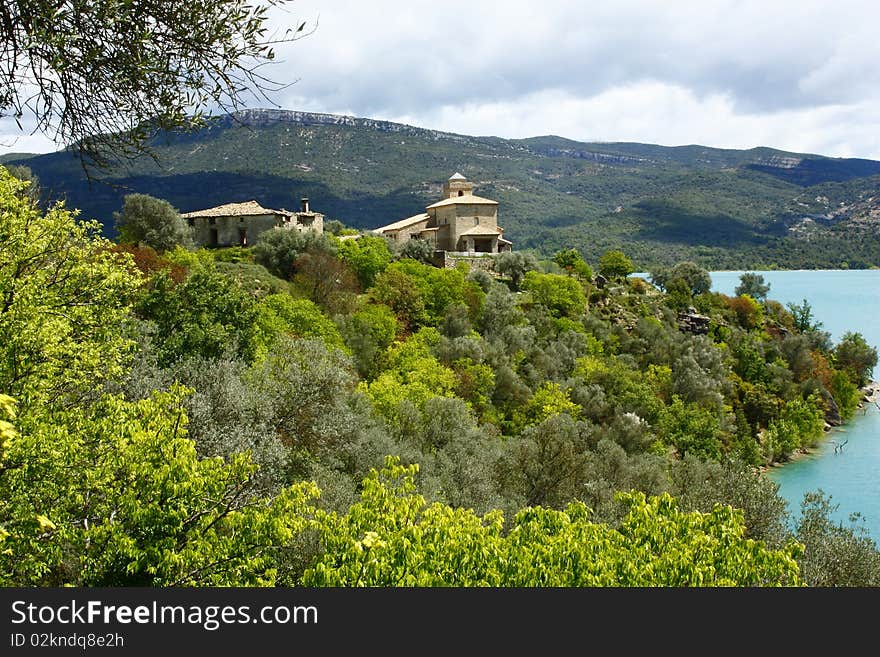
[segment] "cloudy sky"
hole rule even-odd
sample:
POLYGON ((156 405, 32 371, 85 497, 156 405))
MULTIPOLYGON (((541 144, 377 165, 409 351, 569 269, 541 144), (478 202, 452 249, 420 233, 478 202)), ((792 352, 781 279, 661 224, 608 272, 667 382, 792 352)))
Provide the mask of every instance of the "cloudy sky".
MULTIPOLYGON (((554 134, 583 141, 635 141, 667 145, 696 144, 732 148, 763 146, 830 156, 880 158, 880 1, 754 0, 649 1, 645 0, 373 0, 296 0, 283 11, 276 11, 272 20, 281 27, 304 20, 315 30, 307 37, 278 49, 278 63, 268 71, 272 79, 295 83, 272 98, 283 108, 371 117, 464 134, 521 137, 554 134)), ((23 136, 13 150, 51 150, 55 147, 23 136)), ((7 136, 0 150, 10 150, 7 136)))

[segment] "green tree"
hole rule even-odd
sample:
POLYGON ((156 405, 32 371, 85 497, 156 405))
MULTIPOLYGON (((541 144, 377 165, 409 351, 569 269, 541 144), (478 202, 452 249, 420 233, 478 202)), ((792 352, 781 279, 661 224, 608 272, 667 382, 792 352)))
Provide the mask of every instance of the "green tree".
POLYGON ((441 364, 430 350, 440 339, 439 333, 434 328, 423 328, 405 341, 393 344, 384 356, 388 367, 370 383, 362 382, 359 386, 369 397, 380 414, 392 422, 397 422, 401 415, 400 404, 405 401, 417 409, 423 408, 426 401, 437 396, 453 397, 457 381, 455 373, 449 368, 441 364))
POLYGON ((271 35, 266 24, 271 7, 288 4, 283 0, 252 4, 239 0, 207 0, 195 11, 183 4, 152 1, 134 3, 99 0, 60 4, 39 0, 17 0, 0 3, 0 117, 32 116, 37 129, 101 165, 112 156, 149 152, 148 140, 157 131, 202 126, 213 109, 239 108, 251 93, 271 93, 273 86, 263 67, 274 58, 273 45, 302 36, 305 23, 271 35))
POLYGON ((671 278, 665 282, 664 286, 666 293, 666 302, 669 307, 679 312, 685 311, 693 305, 693 298, 692 291, 687 282, 682 278, 671 278))
POLYGON ((575 317, 584 312, 586 308, 586 297, 582 284, 576 279, 567 276, 552 274, 542 274, 536 271, 530 271, 523 277, 522 288, 530 292, 533 301, 542 305, 548 309, 553 316, 575 317))
POLYGON ((138 304, 137 311, 141 317, 152 322, 154 327, 154 347, 161 365, 167 365, 182 357, 199 355, 208 358, 217 358, 228 352, 253 356, 252 338, 257 312, 257 301, 236 282, 210 266, 200 266, 192 271, 183 283, 177 284, 165 269, 153 277, 150 287, 138 304))
POLYGON ((812 308, 808 300, 805 297, 800 304, 790 303, 786 304, 786 307, 792 316, 795 328, 799 331, 803 333, 819 331, 823 324, 813 320, 815 319, 812 313, 812 308))
POLYGON ((770 284, 766 283, 763 275, 752 272, 744 272, 740 277, 740 284, 734 289, 734 294, 738 296, 747 295, 756 300, 761 301, 765 301, 770 289, 770 284))
POLYGON ((514 289, 519 289, 520 284, 527 272, 539 269, 539 264, 537 258, 532 254, 519 251, 510 251, 499 254, 495 259, 495 270, 500 274, 509 278, 514 289))
POLYGON ((864 526, 858 523, 863 519, 857 514, 851 515, 849 525, 833 521, 831 516, 840 506, 832 503, 832 497, 820 490, 804 494, 801 506, 801 515, 796 528, 796 539, 804 545, 804 552, 798 560, 804 581, 808 586, 825 587, 880 587, 880 552, 872 539, 868 536, 864 526))
POLYGON ((335 236, 348 235, 355 235, 360 234, 358 230, 347 226, 341 221, 337 219, 325 219, 323 226, 324 228, 324 232, 335 236))
POLYGON ((829 386, 829 390, 837 407, 841 420, 846 421, 852 418, 858 406, 861 396, 858 387, 851 380, 847 373, 838 370, 833 373, 831 379, 829 386))
POLYGON ((273 585, 277 571, 277 549, 288 542, 308 521, 307 499, 315 493, 309 484, 284 491, 272 499, 252 499, 247 493, 255 468, 246 454, 199 460, 193 442, 186 437, 186 417, 181 406, 182 390, 176 389, 133 404, 118 397, 105 397, 93 405, 24 419, 7 451, 0 473, 0 525, 4 550, 0 550, 0 584, 7 586, 240 586, 273 585))
POLYGON ((199 457, 222 457, 228 461, 236 454, 248 452, 258 468, 251 479, 250 494, 272 495, 290 482, 288 467, 288 453, 274 424, 273 400, 262 393, 249 376, 250 366, 242 360, 232 357, 206 359, 199 357, 185 358, 164 369, 154 364, 148 352, 142 352, 117 390, 128 400, 150 399, 156 390, 169 390, 177 383, 194 391, 184 397, 183 404, 187 417, 187 437, 193 440, 199 457))
POLYGON ((436 326, 443 321, 449 308, 458 304, 466 305, 471 320, 477 318, 481 310, 485 294, 476 282, 468 278, 462 270, 438 268, 409 259, 403 259, 389 265, 378 277, 370 293, 374 299, 391 307, 402 321, 413 328, 418 324, 436 326))
POLYGON ((586 263, 581 254, 577 249, 571 248, 555 252, 553 258, 553 262, 560 266, 564 271, 570 275, 576 275, 588 282, 592 280, 593 276, 592 268, 586 263))
POLYGON ((564 412, 576 420, 580 415, 581 408, 569 398, 569 392, 563 389, 558 383, 546 382, 537 389, 528 403, 516 412, 518 428, 523 428, 538 424, 547 419, 564 412))
POLYGON ((176 209, 167 201, 144 194, 129 194, 124 197, 122 211, 114 213, 115 227, 119 235, 120 241, 150 247, 161 253, 168 251, 179 245, 188 248, 193 246, 192 231, 176 209))
POLYGON ((0 390, 15 397, 27 410, 31 403, 88 391, 121 374, 123 360, 133 345, 122 329, 141 278, 129 256, 114 252, 110 242, 100 237, 100 226, 95 222, 80 222, 60 202, 43 215, 27 197, 27 184, 14 178, 0 166, 0 390))
POLYGON ((758 464, 735 459, 725 459, 721 462, 707 461, 691 456, 672 463, 669 467, 669 473, 672 483, 671 494, 676 497, 682 510, 696 510, 707 514, 718 504, 730 505, 743 511, 747 537, 762 541, 769 546, 779 547, 785 544, 790 537, 791 531, 788 523, 787 502, 778 492, 780 486, 754 467, 758 464))
POLYGON ((581 503, 572 503, 562 511, 528 506, 515 515, 509 532, 505 531, 502 511, 492 511, 481 517, 472 510, 435 503, 430 505, 416 492, 414 478, 419 466, 402 467, 397 459, 388 459, 382 472, 372 471, 363 483, 361 500, 342 516, 321 513, 317 522, 326 553, 302 575, 303 586, 438 586, 553 587, 619 586, 800 586, 796 559, 802 549, 792 542, 777 550, 767 548, 763 543, 744 537, 743 512, 718 504, 710 513, 682 512, 670 495, 649 498, 638 492, 618 496, 627 511, 617 528, 590 521, 590 511, 581 503))
POLYGON ((669 272, 669 281, 680 279, 684 281, 691 295, 705 294, 711 290, 711 277, 707 270, 693 262, 689 261, 684 261, 676 264, 669 272))
POLYGON ((16 165, 6 164, 5 167, 9 174, 20 180, 29 183, 26 192, 26 196, 35 203, 39 203, 42 193, 38 177, 33 172, 28 166, 22 165, 16 165))
POLYGON ((495 466, 503 487, 508 494, 528 506, 539 505, 562 509, 570 501, 581 497, 580 490, 588 480, 589 449, 587 444, 585 426, 567 413, 551 413, 547 412, 541 420, 528 427, 519 435, 505 441, 503 456, 495 466))
POLYGON ((610 279, 622 279, 634 272, 634 267, 632 261, 620 250, 608 250, 599 258, 599 273, 603 276, 610 279))
POLYGON ((293 337, 312 337, 321 338, 329 347, 343 347, 343 342, 337 327, 330 318, 325 315, 315 303, 307 299, 294 299, 288 295, 274 294, 266 297, 257 306, 252 339, 254 356, 263 357, 282 336, 293 337))
POLYGON ((383 271, 391 263, 392 255, 386 238, 378 236, 363 235, 355 239, 341 241, 338 250, 338 256, 352 267, 364 289, 367 289, 373 285, 376 276, 383 271))
POLYGON ((672 403, 662 415, 658 428, 658 433, 664 441, 676 448, 680 455, 692 454, 705 459, 720 460, 722 450, 721 429, 718 417, 713 413, 697 404, 688 404, 675 395, 672 403))
POLYGON ((377 371, 379 355, 390 346, 397 335, 399 328, 398 321, 389 307, 382 304, 367 303, 350 315, 339 318, 340 331, 346 344, 351 351, 359 373, 366 379, 373 379, 377 371))
POLYGON ((651 283, 656 286, 665 291, 667 282, 670 278, 670 274, 671 268, 664 266, 658 266, 651 269, 649 276, 651 283))
POLYGON ((311 231, 301 231, 277 227, 261 233, 256 242, 251 249, 254 262, 263 266, 274 275, 286 280, 292 280, 296 271, 295 263, 304 254, 308 252, 326 252, 332 255, 336 254, 336 247, 326 235, 311 231))
POLYGON ((375 285, 369 290, 370 296, 377 302, 391 308, 400 322, 409 329, 414 329, 426 321, 425 302, 425 296, 416 278, 397 268, 390 267, 376 277, 375 285))
POLYGON ((253 365, 248 381, 272 412, 272 422, 283 442, 290 450, 300 469, 296 474, 302 477, 309 476, 308 467, 321 458, 338 458, 347 442, 352 440, 357 427, 349 410, 349 403, 357 385, 357 378, 349 358, 339 349, 329 348, 323 340, 315 338, 278 339, 264 359, 253 365))
POLYGON ((824 415, 820 408, 818 400, 815 396, 805 400, 799 397, 788 401, 784 406, 778 416, 770 421, 768 427, 763 436, 768 461, 785 460, 798 449, 808 446, 814 446, 824 434, 824 415))
POLYGON ((425 264, 432 264, 434 257, 435 250, 431 243, 425 240, 417 239, 408 239, 397 250, 395 256, 398 260, 407 258, 421 262, 425 264))
POLYGON ((873 369, 877 363, 878 356, 877 349, 869 344, 859 332, 846 331, 835 348, 833 353, 836 365, 847 373, 853 383, 860 387, 865 385, 871 376, 873 369))

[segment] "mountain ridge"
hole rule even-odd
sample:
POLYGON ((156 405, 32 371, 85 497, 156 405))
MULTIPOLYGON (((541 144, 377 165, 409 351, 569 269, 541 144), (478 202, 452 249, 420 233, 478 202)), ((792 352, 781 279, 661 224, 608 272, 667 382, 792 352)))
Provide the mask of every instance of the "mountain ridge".
POLYGON ((560 248, 575 247, 594 262, 608 248, 624 249, 641 268, 691 259, 716 269, 861 267, 880 266, 880 239, 876 231, 880 191, 880 162, 858 158, 838 158, 759 147, 742 150, 693 145, 665 146, 632 142, 582 142, 553 135, 516 139, 465 135, 370 118, 276 109, 253 109, 214 119, 203 130, 162 134, 151 142, 159 162, 144 158, 104 174, 102 182, 87 182, 73 153, 60 152, 7 161, 29 165, 54 198, 64 198, 85 217, 100 219, 109 237, 113 235, 112 218, 125 193, 140 192, 164 198, 184 212, 226 203, 255 199, 267 207, 295 207, 301 195, 311 197, 315 208, 356 228, 372 228, 419 212, 437 198, 442 181, 458 170, 477 184, 478 193, 500 201, 499 221, 517 248, 531 249, 547 257, 560 248))

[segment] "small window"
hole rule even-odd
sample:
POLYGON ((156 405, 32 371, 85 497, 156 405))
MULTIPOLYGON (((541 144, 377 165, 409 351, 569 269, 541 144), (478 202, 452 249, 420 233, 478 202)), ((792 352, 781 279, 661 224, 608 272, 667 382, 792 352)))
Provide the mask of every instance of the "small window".
POLYGON ((479 219, 478 217, 474 217, 474 226, 478 226, 479 224, 479 219))
POLYGON ((463 190, 459 190, 458 192, 458 196, 460 197, 464 195, 464 191, 463 190))
POLYGON ((189 227, 193 227, 195 222, 194 218, 189 218, 187 219, 189 227))
POLYGON ((209 225, 216 225, 216 218, 212 217, 210 218, 209 219, 209 225))

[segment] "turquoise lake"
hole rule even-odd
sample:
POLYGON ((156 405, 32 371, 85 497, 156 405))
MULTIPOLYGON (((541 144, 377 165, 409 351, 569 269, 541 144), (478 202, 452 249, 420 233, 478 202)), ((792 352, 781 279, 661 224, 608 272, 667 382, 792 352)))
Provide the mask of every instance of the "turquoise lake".
MULTIPOLYGON (((821 489, 839 506, 835 518, 847 524, 851 513, 861 513, 860 523, 880 546, 880 411, 875 405, 867 405, 847 425, 827 432, 824 442, 809 455, 783 466, 768 471, 767 475, 780 486, 780 495, 788 501, 790 513, 797 518, 804 493, 821 489), (842 449, 835 453, 835 442, 848 441, 842 449)), ((808 301, 815 319, 836 343, 847 330, 861 333, 868 343, 880 350, 880 270, 808 270, 804 271, 758 271, 770 285, 768 297, 784 304, 808 301)), ((739 283, 740 271, 710 272, 714 291, 731 295, 739 283)))

